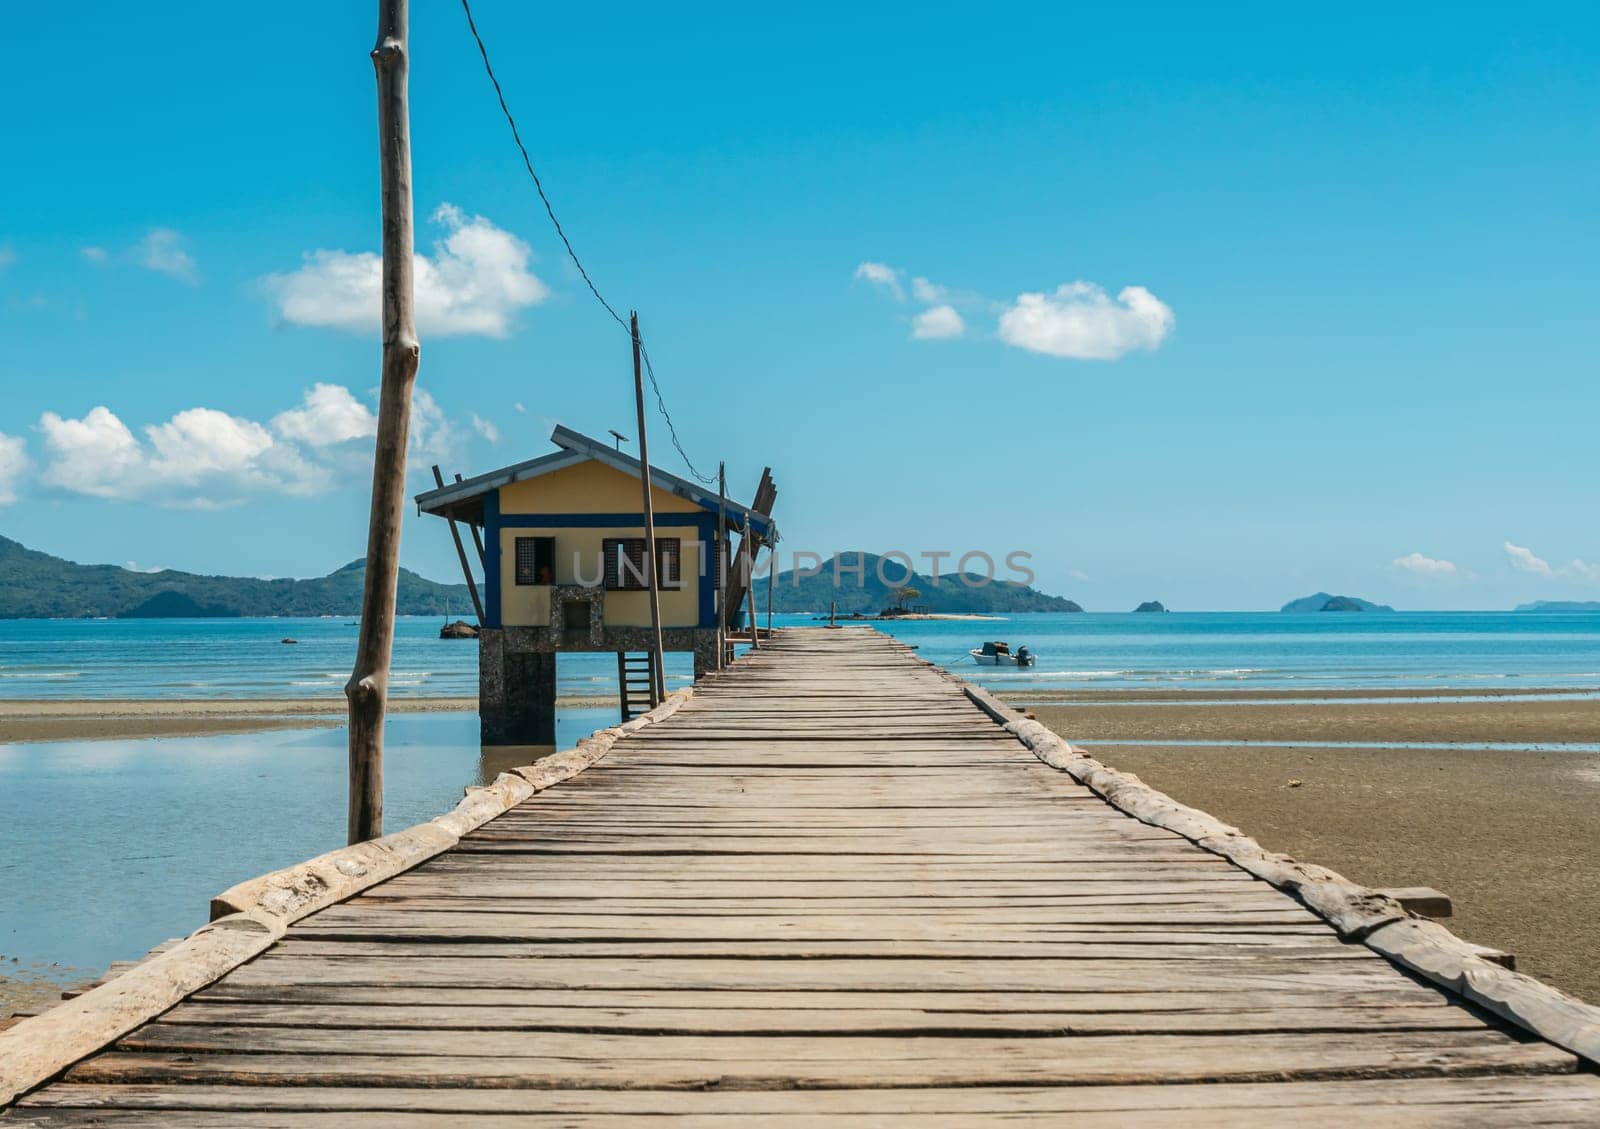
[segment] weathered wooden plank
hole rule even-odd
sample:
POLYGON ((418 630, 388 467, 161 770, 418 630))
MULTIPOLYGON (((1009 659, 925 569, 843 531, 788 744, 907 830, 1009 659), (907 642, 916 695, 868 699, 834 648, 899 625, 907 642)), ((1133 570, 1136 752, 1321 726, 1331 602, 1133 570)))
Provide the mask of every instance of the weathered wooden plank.
MULTIPOLYGON (((869 1010, 880 1008, 1024 1015, 1036 1011, 1079 1011, 1106 1015, 1125 1012, 1256 1011, 1284 1006, 1281 984, 1262 989, 1191 988, 1165 991, 1132 990, 1109 992, 1091 990, 1018 992, 949 989, 933 991, 853 990, 750 990, 667 988, 644 990, 610 989, 569 989, 510 986, 491 989, 410 984, 377 986, 317 985, 286 981, 250 986, 230 978, 194 995, 197 1002, 460 1007, 475 1012, 500 1006, 681 1008, 804 1011, 812 1009, 869 1010)), ((1403 978, 1357 989, 1310 989, 1295 993, 1294 1007, 1377 1008, 1420 1006, 1457 1007, 1436 991, 1403 978)))
POLYGON ((1358 1033, 1370 1030, 1479 1030, 1484 1024, 1476 1013, 1437 1001, 1389 1006, 1287 1007, 1276 996, 1268 1006, 1248 1010, 1234 1004, 1209 1010, 1061 1011, 976 1011, 956 1009, 874 1007, 865 998, 852 1008, 668 1006, 644 1007, 609 1005, 599 999, 585 1006, 547 1006, 485 1003, 481 1006, 426 1005, 186 1003, 161 1017, 162 1024, 240 1027, 272 1026, 290 1028, 365 1029, 390 1028, 592 1032, 619 1034, 753 1034, 816 1036, 870 1033, 899 1036, 980 1033, 1018 1036, 1171 1033, 1249 1034, 1281 1031, 1358 1033))
POLYGON ((991 991, 1128 990, 1189 990, 1199 983, 1218 989, 1273 989, 1298 993, 1327 989, 1376 988, 1396 981, 1394 969, 1381 960, 1281 960, 1265 957, 1239 962, 1222 959, 1156 961, 1089 959, 1064 964, 1057 960, 958 959, 909 958, 812 960, 800 958, 664 960, 616 958, 591 962, 533 956, 502 958, 297 958, 272 952, 234 971, 230 984, 433 985, 491 988, 532 987, 610 989, 685 988, 823 990, 845 988, 910 991, 983 988, 991 991))
POLYGON ((498 1121, 493 1115, 559 1117, 564 1125, 621 1124, 620 1118, 670 1119, 672 1125, 761 1123, 788 1126, 851 1124, 970 1126, 975 1118, 1026 1116, 1070 1126, 1171 1125, 1178 1114, 1184 1126, 1297 1125, 1471 1126, 1580 1125, 1600 1090, 1600 1078, 1578 1076, 1417 1078, 1381 1081, 1315 1081, 1266 1084, 1219 1083, 1205 1086, 985 1087, 954 1089, 850 1089, 818 1091, 711 1090, 664 1095, 628 1090, 388 1089, 329 1087, 58 1085, 25 1102, 31 1114, 82 1111, 115 1119, 117 1110, 230 1114, 227 1124, 250 1124, 237 1118, 260 1110, 263 1117, 303 1114, 329 1117, 326 1121, 262 1120, 255 1125, 408 1125, 382 1118, 470 1115, 473 1127, 529 1126, 529 1121, 498 1121), (334 1121, 341 1116, 368 1116, 366 1121, 334 1121))
POLYGON ((240 1084, 495 1087, 562 1089, 589 1087, 675 1090, 726 1087, 952 1086, 986 1084, 1156 1084, 1349 1077, 1404 1077, 1475 1073, 1571 1073, 1577 1065, 1574 1056, 1543 1042, 1519 1043, 1490 1031, 1369 1032, 1359 1036, 1287 1033, 1173 1038, 1162 1036, 1109 1036, 1051 1041, 1050 1054, 1037 1038, 794 1038, 779 1036, 621 1036, 568 1033, 355 1031, 261 1028, 245 1030, 209 1029, 221 1040, 197 1040, 193 1028, 146 1029, 135 1036, 138 1044, 169 1049, 106 1052, 69 1070, 69 1082, 231 1082, 240 1084))

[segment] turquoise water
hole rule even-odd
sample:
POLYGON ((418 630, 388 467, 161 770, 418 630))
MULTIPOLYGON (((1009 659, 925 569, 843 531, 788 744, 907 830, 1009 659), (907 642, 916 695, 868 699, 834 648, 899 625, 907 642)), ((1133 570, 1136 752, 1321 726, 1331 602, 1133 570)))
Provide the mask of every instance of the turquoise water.
POLYGON ((875 625, 918 647, 920 655, 974 681, 1003 690, 1089 688, 1286 689, 1388 689, 1489 688, 1511 684, 1557 687, 1600 686, 1600 614, 1503 613, 1217 613, 1018 615, 1001 622, 919 621, 875 625), (966 652, 984 639, 1004 639, 1014 647, 1025 643, 1037 656, 1036 666, 1023 672, 978 667, 966 652))
MULTIPOLYGON (((1503 613, 1289 614, 1276 613, 1062 614, 1015 615, 999 621, 917 621, 876 625, 917 646, 922 655, 986 685, 1014 689, 1168 687, 1341 689, 1475 687, 1510 679, 1555 687, 1600 684, 1600 614, 1503 613), (993 637, 1031 646, 1039 663, 1025 673, 977 667, 966 654, 969 649, 993 637)), ((235 620, 0 621, 0 698, 79 697, 339 697, 353 659, 356 628, 339 619, 239 619, 235 620)), ((476 692, 476 646, 470 641, 438 640, 436 618, 402 618, 398 625, 391 686, 394 696, 473 696, 476 692)), ((616 689, 612 655, 561 655, 558 674, 563 695, 611 695, 616 689)), ((682 685, 692 677, 688 655, 672 655, 667 665, 670 681, 682 685)), ((811 624, 811 616, 780 616, 779 624, 811 624)))
MULTIPOLYGON (((340 698, 353 665, 357 628, 350 620, 321 618, 242 618, 236 619, 104 620, 0 620, 0 698, 240 698, 340 698)), ((477 693, 477 644, 472 640, 439 640, 440 619, 431 617, 398 618, 389 691, 396 697, 475 697, 477 693)), ((615 692, 615 656, 610 654, 563 654, 557 666, 560 693, 590 696, 615 692)), ((670 655, 665 667, 670 689, 692 681, 692 664, 688 655, 670 655)))
MULTIPOLYGON (((237 882, 345 845, 346 731, 340 726, 207 737, 0 744, 0 976, 35 962, 54 962, 97 973, 113 960, 136 958, 163 939, 185 935, 206 922, 210 898, 237 882)), ((451 810, 469 785, 539 755, 527 750, 480 750, 475 712, 395 715, 386 725, 385 828, 396 831, 451 810)), ((558 740, 562 747, 617 719, 612 710, 567 710, 558 721, 558 740)))

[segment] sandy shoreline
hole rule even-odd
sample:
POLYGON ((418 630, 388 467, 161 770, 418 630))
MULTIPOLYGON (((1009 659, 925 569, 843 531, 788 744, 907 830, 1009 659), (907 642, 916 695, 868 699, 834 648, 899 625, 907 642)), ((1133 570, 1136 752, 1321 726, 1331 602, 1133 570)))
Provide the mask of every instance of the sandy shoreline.
POLYGON ((1017 705, 1090 702, 1165 704, 1224 702, 1244 703, 1279 701, 1344 701, 1374 699, 1430 699, 1576 696, 1600 694, 1600 686, 1550 688, 1533 686, 1506 687, 1498 684, 1488 684, 1483 688, 1325 689, 1194 689, 1179 687, 1129 689, 1125 688, 1087 689, 1035 689, 999 690, 996 695, 1017 705))
POLYGON ((1108 740, 1162 742, 1201 740, 1269 743, 1273 741, 1497 743, 1600 743, 1600 699, 1532 700, 1507 695, 1488 701, 1456 701, 1284 704, 1263 700, 1246 703, 1117 705, 1061 704, 1027 706, 1041 719, 1074 741, 1108 740))
POLYGON ((1286 748, 1249 742, 1296 739, 1330 741, 1600 741, 1600 701, 1531 702, 1509 695, 1490 703, 1436 703, 1276 705, 1108 707, 1058 705, 1032 707, 1038 719, 1114 767, 1133 772, 1175 798, 1239 827, 1267 847, 1331 867, 1357 882, 1375 886, 1432 885, 1453 897, 1456 914, 1447 924, 1461 937, 1515 953, 1520 969, 1592 1002, 1600 997, 1600 833, 1600 754, 1564 750, 1503 752, 1469 749, 1361 748, 1286 748), (1238 745, 1202 748, 1163 746, 1162 738, 1240 741, 1238 745), (1146 741, 1150 744, 1095 746, 1102 741, 1146 741))
MULTIPOLYGON (((19 742, 197 736, 291 728, 331 727, 343 724, 346 703, 342 697, 305 699, 62 699, 0 700, 0 744, 19 742)), ((477 710, 475 697, 395 698, 388 703, 391 713, 405 714, 477 710)), ((616 705, 614 697, 569 696, 558 699, 558 708, 604 708, 616 705)))

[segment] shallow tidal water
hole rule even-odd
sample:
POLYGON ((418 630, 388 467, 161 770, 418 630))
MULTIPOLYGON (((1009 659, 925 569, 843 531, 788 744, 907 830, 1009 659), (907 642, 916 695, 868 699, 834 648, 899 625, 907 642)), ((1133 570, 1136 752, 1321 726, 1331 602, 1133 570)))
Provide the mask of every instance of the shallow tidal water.
MULTIPOLYGON (((345 845, 347 738, 342 726, 203 737, 0 745, 0 976, 15 975, 43 962, 94 974, 114 960, 135 959, 163 940, 191 932, 207 921, 210 898, 235 883, 345 845)), ((464 788, 549 750, 479 748, 476 712, 393 715, 386 724, 385 829, 393 832, 445 813, 461 799, 464 788)), ((614 709, 562 710, 557 723, 560 748, 618 719, 614 709)))

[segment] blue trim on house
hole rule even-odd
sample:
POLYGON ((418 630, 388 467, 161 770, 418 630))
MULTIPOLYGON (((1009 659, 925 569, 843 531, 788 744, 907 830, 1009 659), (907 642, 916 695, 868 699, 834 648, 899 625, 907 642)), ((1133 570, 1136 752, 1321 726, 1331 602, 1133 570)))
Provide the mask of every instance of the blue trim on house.
MULTIPOLYGON (((542 514, 504 514, 500 512, 498 490, 484 494, 485 586, 485 627, 502 628, 501 583, 502 554, 500 533, 504 529, 607 528, 643 528, 643 513, 585 514, 546 515, 542 514)), ((714 629, 716 625, 714 563, 711 558, 717 521, 715 513, 670 513, 656 516, 657 526, 693 530, 700 546, 705 567, 698 584, 698 621, 701 628, 714 629)))
MULTIPOLYGON (((487 504, 490 497, 495 497, 495 516, 500 528, 594 528, 617 527, 621 528, 644 527, 643 513, 579 514, 498 514, 498 494, 485 494, 487 522, 487 504)), ((703 524, 705 515, 686 513, 655 514, 656 526, 689 527, 703 524)))
POLYGON ((485 583, 485 626, 495 629, 501 628, 501 539, 500 535, 501 521, 498 490, 485 494, 483 505, 485 549, 484 571, 485 583))

